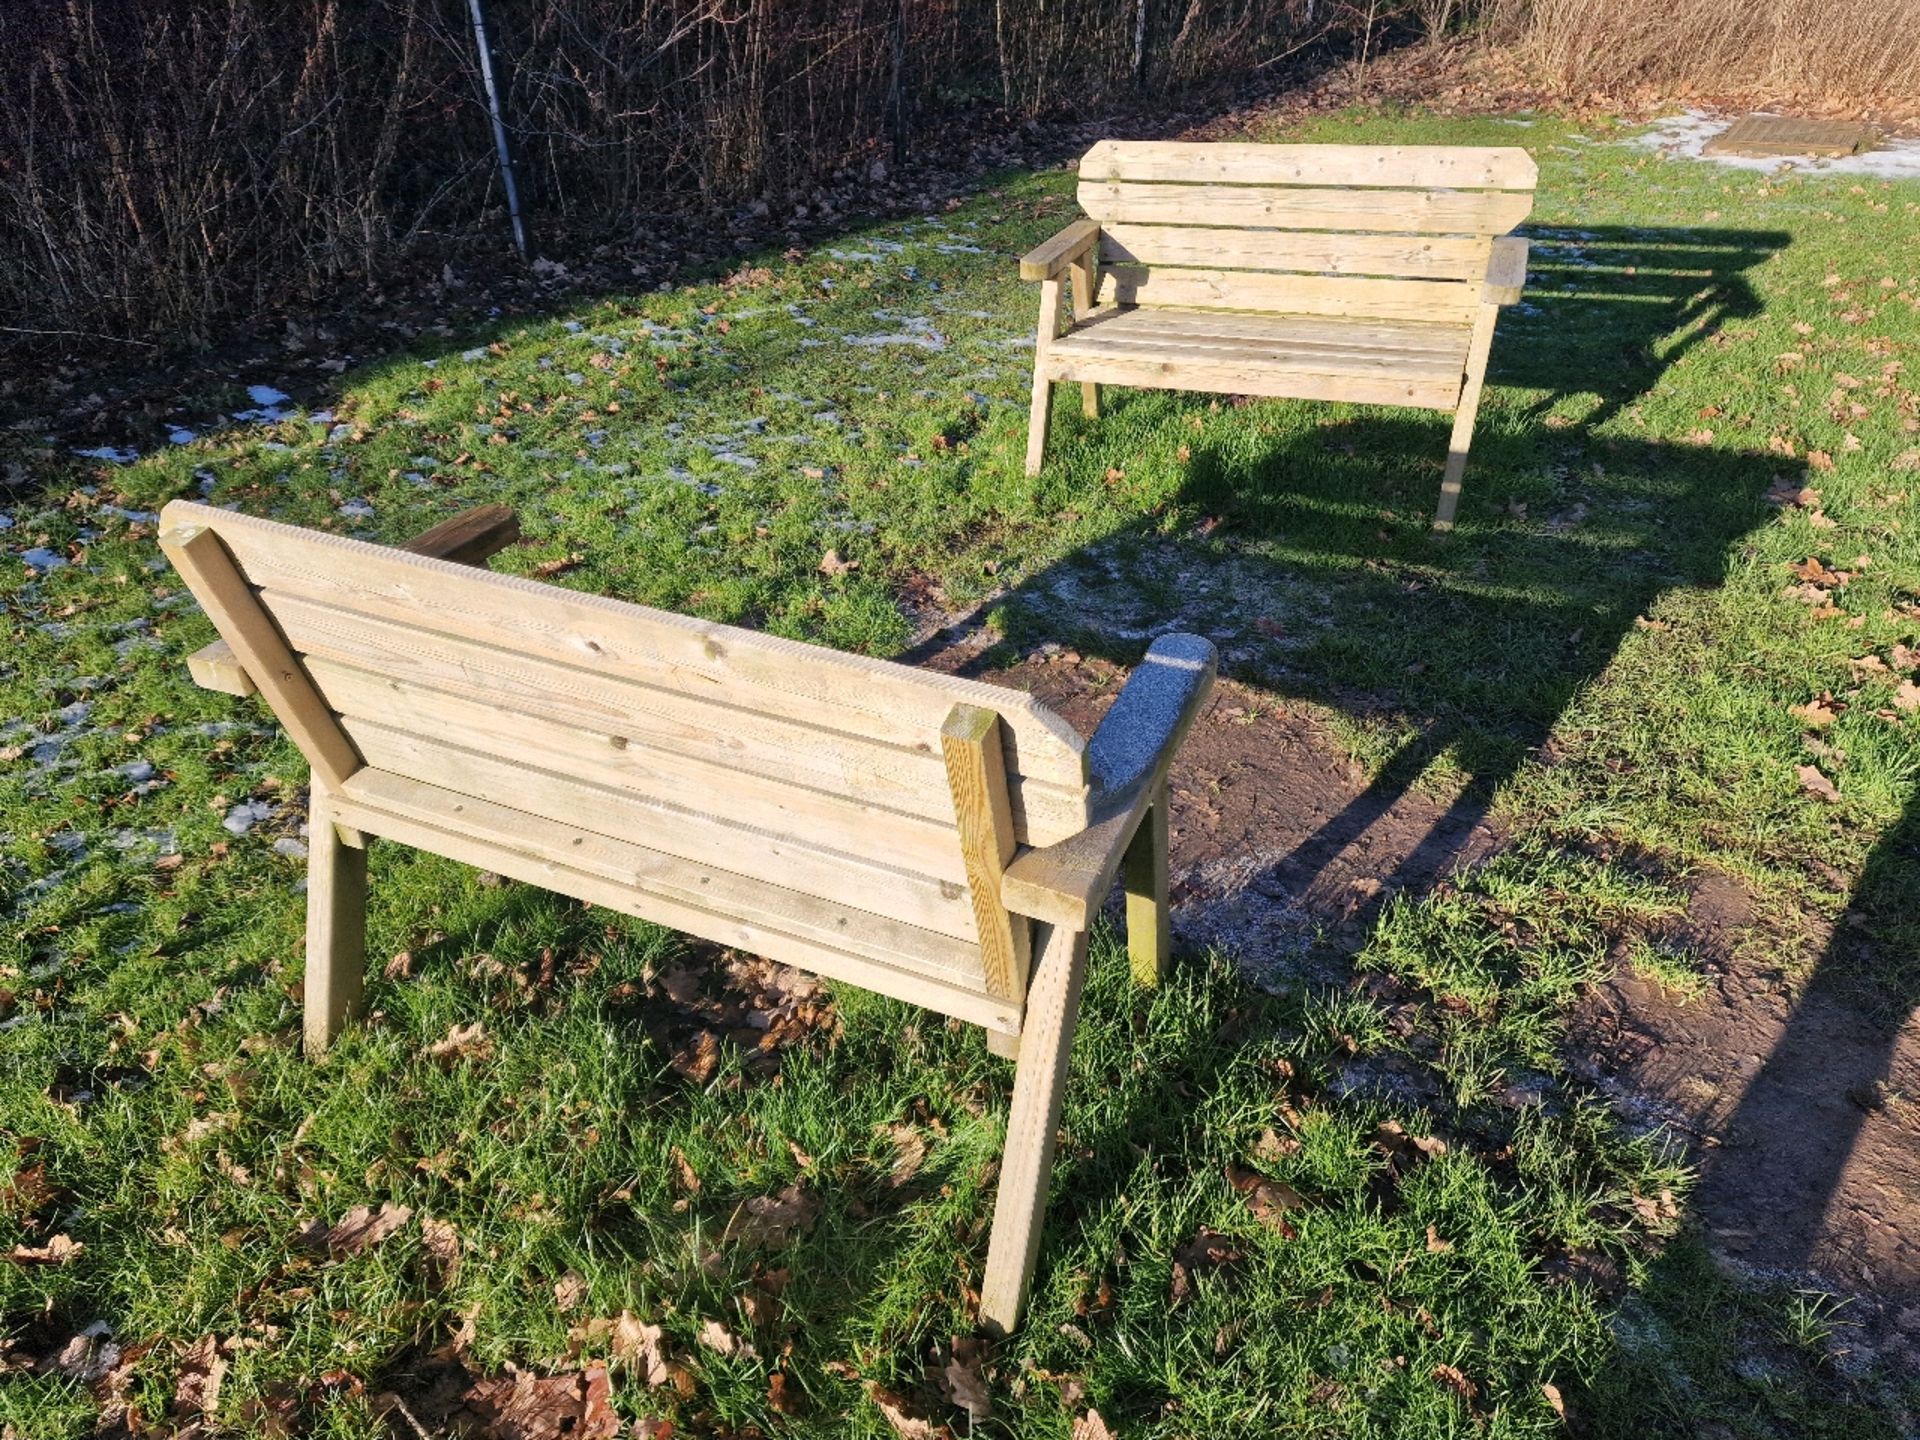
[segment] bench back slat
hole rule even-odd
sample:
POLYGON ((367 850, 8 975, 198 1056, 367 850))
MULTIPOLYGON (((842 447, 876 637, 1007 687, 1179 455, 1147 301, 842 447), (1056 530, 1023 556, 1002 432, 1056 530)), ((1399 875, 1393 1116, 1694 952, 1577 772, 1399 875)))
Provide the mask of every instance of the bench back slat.
MULTIPOLYGON (((762 887, 758 926, 805 945, 837 943, 855 969, 896 952, 909 973, 938 969, 941 985, 990 990, 940 733, 957 705, 998 714, 1011 819, 1028 843, 1048 844, 1084 829, 1091 811, 1084 740, 1026 694, 176 501, 161 521, 169 533, 212 530, 340 730, 368 768, 348 783, 361 807, 404 793, 519 816, 529 836, 573 835, 571 852, 543 857, 600 876, 645 854, 633 882, 672 908, 728 893, 715 912, 736 917, 762 887)), ((892 971, 863 981, 888 993, 907 994, 892 971)))
POLYGON ((1434 189, 1438 188, 1535 190, 1538 170, 1530 154, 1520 147, 1364 146, 1236 142, 1104 141, 1095 144, 1082 159, 1079 173, 1083 179, 1274 185, 1323 185, 1434 189))
POLYGON ((1082 159, 1078 197, 1083 211, 1102 226, 1100 301, 1130 306, 1253 310, 1261 313, 1469 323, 1480 302, 1494 238, 1508 232, 1530 213, 1537 170, 1525 151, 1514 147, 1387 147, 1104 141, 1082 159))

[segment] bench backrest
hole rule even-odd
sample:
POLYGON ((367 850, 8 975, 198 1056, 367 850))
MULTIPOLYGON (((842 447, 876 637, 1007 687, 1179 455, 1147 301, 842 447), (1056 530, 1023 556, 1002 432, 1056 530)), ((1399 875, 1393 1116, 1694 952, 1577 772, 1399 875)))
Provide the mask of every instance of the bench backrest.
POLYGON ((1103 141, 1087 152, 1080 165, 1079 204, 1103 228, 1101 301, 1395 320, 1467 321, 1474 317, 1494 238, 1511 230, 1530 212, 1537 168, 1525 150, 1509 147, 1422 147, 1103 141))
POLYGON ((253 677, 319 775, 340 775, 341 815, 379 815, 368 829, 480 864, 502 845, 526 854, 520 877, 988 1024, 1018 1015, 1026 980, 983 944, 975 893, 942 736, 958 706, 997 714, 997 774, 976 776, 1020 842, 1044 846, 1081 832, 1090 817, 1086 743, 1068 724, 1022 693, 180 501, 162 515, 163 543, 225 639, 244 660, 264 624, 290 651, 291 675, 253 677), (609 883, 661 901, 625 903, 609 883))

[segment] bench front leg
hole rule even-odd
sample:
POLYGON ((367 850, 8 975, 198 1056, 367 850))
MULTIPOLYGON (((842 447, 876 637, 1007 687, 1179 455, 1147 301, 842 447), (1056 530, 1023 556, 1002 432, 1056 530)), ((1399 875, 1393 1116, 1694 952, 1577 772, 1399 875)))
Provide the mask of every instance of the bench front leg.
POLYGON ((980 1303, 980 1323, 990 1334, 1007 1335, 1017 1326, 1031 1285, 1040 1244, 1070 1051, 1084 985, 1088 945, 1087 932, 1057 925, 1036 926, 1034 967, 1028 997, 980 1303))
MULTIPOLYGON (((1099 286, 1098 249, 1090 249, 1071 265, 1070 271, 1073 299, 1073 316, 1076 324, 1084 323, 1092 312, 1099 286)), ((1097 382, 1085 381, 1081 385, 1083 414, 1090 419, 1098 419, 1100 414, 1100 387, 1097 382)))
POLYGON ((1042 467, 1051 412, 1053 383, 1048 372, 1048 355, 1053 339, 1058 335, 1062 298, 1061 282, 1057 277, 1042 281, 1039 318, 1036 336, 1033 384, 1025 471, 1028 476, 1037 476, 1042 467))
POLYGON ((364 836, 335 824, 330 797, 317 780, 310 794, 308 849, 309 864, 303 1021, 306 1052, 311 1059, 324 1051, 361 1007, 364 984, 367 889, 367 855, 364 836))
POLYGON ((1134 981, 1143 987, 1154 988, 1165 976, 1172 945, 1168 876, 1169 826, 1168 788, 1164 776, 1154 788, 1147 809, 1126 851, 1122 868, 1126 905, 1126 929, 1131 971, 1134 981))
POLYGON ((1479 305, 1466 362, 1463 386, 1457 406, 1440 497, 1434 520, 1434 530, 1449 531, 1454 523, 1467 456, 1477 416, 1496 322, 1500 310, 1493 303, 1479 305))

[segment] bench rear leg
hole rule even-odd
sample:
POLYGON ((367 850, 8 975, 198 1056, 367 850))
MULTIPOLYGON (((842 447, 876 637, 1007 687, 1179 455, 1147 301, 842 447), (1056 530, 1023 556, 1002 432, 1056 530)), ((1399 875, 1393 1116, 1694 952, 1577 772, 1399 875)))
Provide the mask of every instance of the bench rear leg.
POLYGON ((1458 402, 1439 502, 1435 513, 1434 528, 1442 531, 1451 530, 1455 518, 1467 456, 1477 416, 1498 308, 1484 303, 1476 319, 1466 362, 1464 385, 1458 402))
POLYGON ((1034 968, 1028 998, 980 1305, 980 1322, 989 1332, 1005 1335, 1017 1326, 1036 1265, 1070 1051, 1084 982, 1088 934, 1048 925, 1036 925, 1034 968))
MULTIPOLYGON (((1093 310, 1094 295, 1098 282, 1094 256, 1090 255, 1086 259, 1071 268, 1071 277, 1075 323, 1084 323, 1093 310)), ((1096 382, 1086 381, 1081 383, 1083 416, 1097 420, 1100 415, 1100 385, 1096 382)))
POLYGON ((1169 827, 1167 788, 1162 780, 1124 856, 1123 881, 1126 898, 1126 923, 1131 973, 1136 983, 1153 988, 1165 977, 1172 942, 1168 890, 1168 861, 1169 827))
POLYGON ((304 1035, 308 1056, 316 1056, 325 1050, 360 1007, 364 986, 367 862, 364 837, 336 826, 325 794, 317 785, 312 794, 309 818, 309 867, 304 1005, 304 1035))
POLYGON ((1062 285, 1058 277, 1042 282, 1034 361, 1034 375, 1025 470, 1028 476, 1035 476, 1041 471, 1051 415, 1053 384, 1049 374, 1048 351, 1059 332, 1062 302, 1062 285))

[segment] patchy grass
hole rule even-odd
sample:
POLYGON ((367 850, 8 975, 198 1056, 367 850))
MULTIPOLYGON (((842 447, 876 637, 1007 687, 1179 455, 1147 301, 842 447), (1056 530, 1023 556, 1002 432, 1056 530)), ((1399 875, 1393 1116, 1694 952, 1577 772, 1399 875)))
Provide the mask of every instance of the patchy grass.
MULTIPOLYGON (((0 1427, 36 1440, 92 1433, 104 1408, 186 1422, 206 1336, 225 1346, 215 1418, 240 1433, 387 1434, 376 1396, 420 1393, 446 1351, 480 1372, 569 1370, 616 1349, 620 1312, 663 1327, 662 1385, 625 1360, 612 1399, 621 1415, 670 1414, 690 1434, 889 1434, 869 1385, 966 1434, 938 1379, 967 1333, 1009 1077, 974 1035, 844 990, 830 1013, 662 934, 390 848, 376 858, 373 926, 375 1015, 318 1066, 296 1054, 303 777, 296 753, 255 708, 192 690, 178 661, 210 633, 158 562, 147 512, 175 493, 392 540, 483 500, 517 505, 530 542, 496 563, 586 589, 884 654, 908 644, 920 612, 984 607, 1010 658, 1044 638, 1129 661, 1157 627, 1207 631, 1238 677, 1320 710, 1383 787, 1425 786, 1501 813, 1517 842, 1485 869, 1385 910, 1346 989, 1251 993, 1225 957, 1187 956, 1157 997, 1131 991, 1110 941, 1097 948, 1032 1319, 984 1362, 995 1411, 975 1432, 1060 1437, 1091 1406, 1121 1435, 1550 1435, 1561 1403, 1593 1434, 1895 1435, 1913 1384, 1830 1359, 1845 1318, 1815 1299, 1736 1290, 1677 1229, 1680 1170, 1567 1082, 1555 1049, 1566 1008, 1616 951, 1681 908, 1686 869, 1709 862, 1740 874, 1779 922, 1834 912, 1916 791, 1920 714, 1908 702, 1920 623, 1914 364, 1920 276, 1901 268, 1920 188, 1742 175, 1654 157, 1567 126, 1358 113, 1314 122, 1304 139, 1530 144, 1543 164, 1532 291, 1504 320, 1457 532, 1428 531, 1447 424, 1404 412, 1123 392, 1097 425, 1063 413, 1045 475, 1020 474, 1032 299, 1009 260, 1073 213, 1068 175, 1019 176, 959 208, 673 293, 613 296, 471 337, 418 336, 414 353, 345 376, 330 419, 231 428, 139 463, 57 482, 8 513, 10 652, 0 664, 5 930, 0 946, 0 1128, 16 1148, 0 1203, 0 1246, 84 1245, 64 1264, 1 1263, 0 1427), (300 1239, 361 1205, 407 1207, 406 1224, 355 1254, 300 1239), (797 1217, 775 1249, 751 1245, 750 1200, 797 1217), (714 1321, 754 1352, 702 1345, 714 1321), (430 1051, 478 1020, 464 1054, 430 1051)), ((1912 906, 1866 910, 1858 989, 1903 1011, 1920 981, 1912 906)), ((1909 852, 1880 845, 1877 893, 1914 893, 1909 852)))

